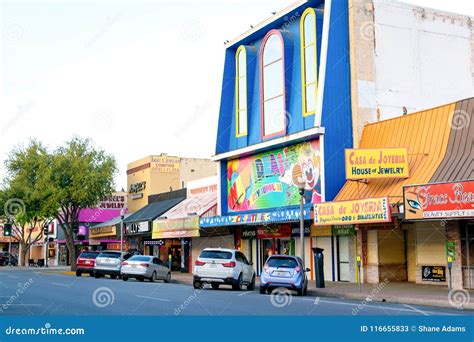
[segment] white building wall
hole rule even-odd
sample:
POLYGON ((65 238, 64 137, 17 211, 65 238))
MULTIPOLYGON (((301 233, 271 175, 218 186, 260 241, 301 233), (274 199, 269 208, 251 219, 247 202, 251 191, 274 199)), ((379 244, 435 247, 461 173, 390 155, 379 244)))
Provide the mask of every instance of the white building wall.
POLYGON ((352 14, 351 51, 352 82, 354 122, 354 144, 358 144, 363 126, 367 123, 399 116, 403 114, 403 107, 407 108, 408 113, 436 106, 474 96, 474 59, 473 18, 466 16, 418 7, 403 3, 385 0, 351 0, 350 10, 352 14))

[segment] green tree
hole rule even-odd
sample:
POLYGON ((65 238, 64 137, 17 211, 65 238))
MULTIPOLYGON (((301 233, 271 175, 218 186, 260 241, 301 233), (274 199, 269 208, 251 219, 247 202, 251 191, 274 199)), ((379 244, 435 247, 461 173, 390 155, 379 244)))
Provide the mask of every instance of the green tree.
POLYGON ((89 139, 84 139, 75 137, 55 151, 52 156, 49 189, 50 194, 48 207, 57 208, 55 216, 64 233, 69 254, 69 259, 73 272, 76 268, 76 252, 74 241, 79 224, 79 214, 82 209, 96 206, 102 197, 110 195, 114 189, 114 176, 117 169, 114 157, 107 154, 103 150, 95 148, 89 139))
POLYGON ((12 235, 19 240, 20 248, 20 261, 23 266, 26 260, 26 256, 32 245, 36 243, 42 239, 44 228, 48 226, 55 214, 55 208, 50 206, 51 203, 50 198, 51 194, 49 184, 51 168, 51 157, 45 147, 39 142, 35 140, 31 140, 26 148, 20 147, 13 149, 5 163, 7 172, 7 176, 4 183, 5 187, 1 190, 0 203, 4 211, 4 217, 13 223, 12 235))

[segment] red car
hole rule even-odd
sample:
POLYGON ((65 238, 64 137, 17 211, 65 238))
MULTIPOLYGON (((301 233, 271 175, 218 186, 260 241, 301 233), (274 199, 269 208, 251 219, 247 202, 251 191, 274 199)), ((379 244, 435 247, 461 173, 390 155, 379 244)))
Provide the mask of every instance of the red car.
POLYGON ((77 265, 76 272, 76 276, 81 276, 83 272, 84 273, 88 273, 91 276, 95 275, 94 274, 94 270, 95 260, 100 253, 101 252, 91 251, 83 251, 79 256, 76 263, 77 265))

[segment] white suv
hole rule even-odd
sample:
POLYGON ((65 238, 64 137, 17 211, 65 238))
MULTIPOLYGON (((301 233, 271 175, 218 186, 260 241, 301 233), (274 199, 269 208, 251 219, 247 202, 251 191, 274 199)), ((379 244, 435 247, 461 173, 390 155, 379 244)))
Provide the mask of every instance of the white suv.
POLYGON ((231 285, 234 290, 242 290, 245 284, 248 290, 253 290, 255 286, 255 280, 256 276, 251 263, 242 252, 233 249, 213 248, 205 248, 195 262, 193 273, 193 285, 195 289, 202 288, 204 283, 210 283, 213 289, 218 289, 221 284, 231 285))

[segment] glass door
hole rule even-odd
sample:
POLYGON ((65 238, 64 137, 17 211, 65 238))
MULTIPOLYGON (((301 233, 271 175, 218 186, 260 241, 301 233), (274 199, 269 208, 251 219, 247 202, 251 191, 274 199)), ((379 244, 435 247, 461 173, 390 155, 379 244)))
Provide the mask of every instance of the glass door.
POLYGON ((474 287, 474 222, 470 221, 460 225, 461 241, 461 253, 462 263, 463 285, 464 288, 473 289, 474 287))
POLYGON ((337 250, 338 272, 338 281, 350 281, 349 253, 349 236, 338 236, 337 239, 337 250))

